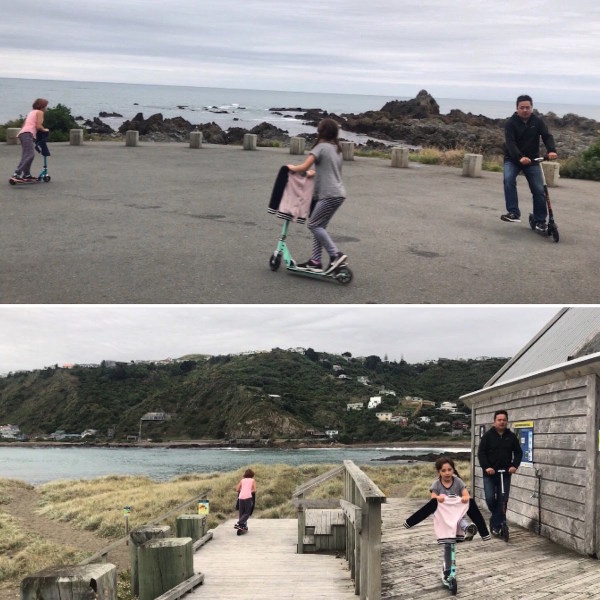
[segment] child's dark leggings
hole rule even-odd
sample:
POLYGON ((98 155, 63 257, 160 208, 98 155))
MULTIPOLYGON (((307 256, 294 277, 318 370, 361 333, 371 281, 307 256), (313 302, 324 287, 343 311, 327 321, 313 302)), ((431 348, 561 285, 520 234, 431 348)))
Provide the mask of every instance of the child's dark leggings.
MULTIPOLYGON (((406 523, 409 527, 413 527, 424 520, 431 515, 437 510, 438 500, 433 497, 430 501, 406 519, 406 523)), ((470 497, 469 502, 469 507, 467 514, 476 526, 481 537, 486 537, 490 535, 484 518, 474 500, 470 497)))

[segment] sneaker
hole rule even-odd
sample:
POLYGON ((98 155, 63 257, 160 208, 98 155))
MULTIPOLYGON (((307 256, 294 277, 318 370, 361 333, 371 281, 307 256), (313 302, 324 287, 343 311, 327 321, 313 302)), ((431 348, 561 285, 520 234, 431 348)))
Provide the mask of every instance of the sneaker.
POLYGON ((491 530, 491 534, 498 537, 501 536, 501 531, 500 529, 492 528, 491 530))
POLYGON ((24 175, 21 179, 21 180, 26 181, 32 181, 37 180, 37 177, 35 177, 30 174, 26 175, 24 175))
POLYGON ((342 264, 347 259, 347 255, 346 255, 341 252, 340 252, 334 257, 332 257, 329 266, 325 272, 328 273, 332 271, 342 264))
POLYGON ((310 271, 318 272, 322 272, 323 270, 322 264, 314 261, 311 259, 303 263, 300 263, 296 265, 299 268, 304 269, 310 271))
POLYGON ((515 213, 509 213, 511 212, 501 215, 501 220, 508 222, 521 222, 521 220, 520 216, 515 213))
POLYGON ((473 522, 466 527, 465 532, 464 541, 471 541, 478 531, 477 527, 473 522))
POLYGON ((21 174, 19 172, 15 171, 12 176, 11 178, 20 180, 21 178, 21 174))
POLYGON ((545 222, 536 222, 535 225, 535 231, 542 234, 546 234, 547 232, 547 228, 545 222))

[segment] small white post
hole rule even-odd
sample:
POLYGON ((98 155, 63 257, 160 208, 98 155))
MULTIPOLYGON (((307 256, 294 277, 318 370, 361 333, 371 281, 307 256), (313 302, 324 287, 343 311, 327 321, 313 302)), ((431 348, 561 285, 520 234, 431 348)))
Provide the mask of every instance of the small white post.
POLYGON ((257 139, 259 137, 255 134, 245 133, 243 140, 243 150, 256 150, 257 146, 257 139))
POLYGON ((83 129, 70 129, 69 135, 69 139, 70 145, 78 146, 83 144, 83 129))
POLYGON ((202 148, 202 139, 203 141, 202 132, 200 131, 194 131, 190 133, 190 148, 197 149, 202 148))
POLYGON ((290 140, 290 154, 297 155, 303 155, 305 148, 305 138, 301 137, 292 137, 290 140))
POLYGON ((133 147, 138 146, 139 140, 139 132, 136 130, 129 130, 127 131, 126 132, 126 146, 130 146, 133 147))
POLYGON ((480 154, 465 154, 463 161, 463 168, 462 175, 466 177, 482 177, 482 164, 483 156, 480 154))
POLYGON ((354 161, 354 143, 347 141, 343 141, 341 142, 343 161, 354 161))
POLYGON ((6 144, 9 145, 16 145, 20 143, 18 137, 17 137, 20 130, 20 128, 7 128, 6 131, 6 144))
POLYGON ((391 155, 391 166, 395 168, 409 168, 409 148, 403 147, 393 147, 391 155))

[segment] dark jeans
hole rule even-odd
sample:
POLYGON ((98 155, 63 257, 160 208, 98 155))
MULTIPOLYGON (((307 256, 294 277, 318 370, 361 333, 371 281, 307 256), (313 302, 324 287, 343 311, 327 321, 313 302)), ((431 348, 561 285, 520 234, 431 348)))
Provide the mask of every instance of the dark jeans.
POLYGON ((503 167, 503 178, 506 208, 507 212, 520 216, 521 214, 518 203, 517 184, 517 177, 520 171, 523 172, 529 185, 533 200, 533 217, 536 222, 545 222, 547 215, 547 207, 540 164, 536 163, 526 166, 522 165, 518 165, 510 161, 505 161, 503 167))
POLYGON ((490 524, 493 529, 498 529, 502 524, 506 522, 506 509, 509 496, 511 476, 508 472, 503 473, 504 483, 504 499, 502 496, 501 479, 499 474, 490 475, 483 473, 483 480, 486 503, 492 515, 490 520, 490 524))
POLYGON ((248 519, 252 512, 252 508, 253 502, 252 498, 247 499, 239 499, 239 524, 246 526, 248 519))
MULTIPOLYGON (((430 501, 406 519, 406 523, 409 527, 413 527, 424 520, 431 515, 437 510, 438 500, 433 497, 430 501)), ((489 531, 482 515, 474 500, 470 497, 469 502, 469 507, 467 514, 476 526, 481 537, 489 536, 489 531)))

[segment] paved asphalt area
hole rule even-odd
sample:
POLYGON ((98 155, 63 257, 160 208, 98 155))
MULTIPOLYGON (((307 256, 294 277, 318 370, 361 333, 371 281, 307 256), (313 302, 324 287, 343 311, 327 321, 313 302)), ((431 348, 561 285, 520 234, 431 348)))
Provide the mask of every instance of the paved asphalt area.
MULTIPOLYGON (((0 144, 0 171, 6 175, 0 190, 1 219, 0 294, 1 303, 358 303, 502 303, 538 303, 553 304, 598 303, 600 299, 600 183, 563 179, 550 192, 561 239, 558 244, 531 231, 526 219, 532 203, 525 178, 518 178, 524 222, 512 225, 499 220, 504 207, 501 173, 486 173, 479 179, 461 177, 461 169, 412 164, 408 169, 392 169, 388 160, 358 157, 342 167, 348 198, 330 223, 329 232, 348 257, 355 279, 347 286, 269 269, 268 263, 284 222, 266 212, 275 176, 281 165, 303 160, 286 149, 264 148, 247 152, 238 147, 209 145, 193 150, 186 144, 143 143, 133 149, 119 142, 87 143, 82 146, 52 143, 49 167, 52 182, 25 186, 9 186, 8 179, 20 157, 20 147, 0 144)), ((291 224, 287 241, 297 261, 309 258, 312 237, 305 225, 291 224)), ((40 172, 41 158, 36 156, 33 173, 40 172)))

